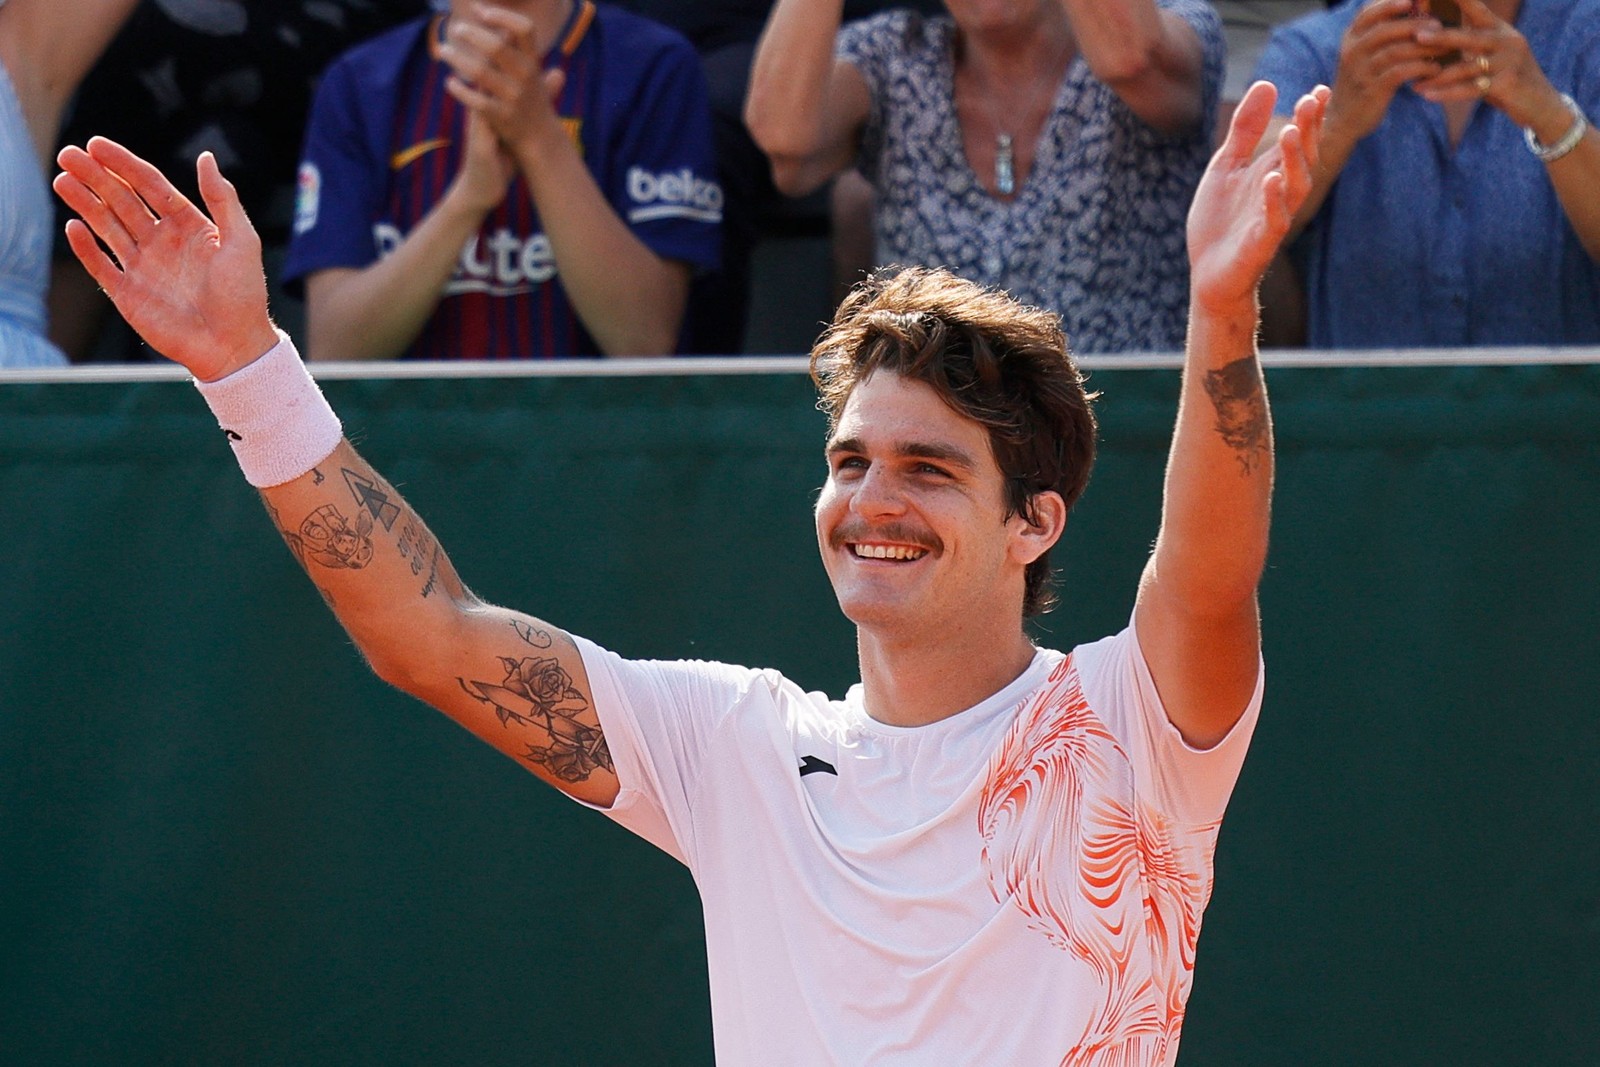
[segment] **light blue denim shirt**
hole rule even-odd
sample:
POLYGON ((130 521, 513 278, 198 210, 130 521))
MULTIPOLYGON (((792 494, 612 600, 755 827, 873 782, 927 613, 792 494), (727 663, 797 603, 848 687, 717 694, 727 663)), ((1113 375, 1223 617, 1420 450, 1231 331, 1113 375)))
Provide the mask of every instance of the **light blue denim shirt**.
MULTIPOLYGON (((1559 203, 1542 163, 1527 150, 1521 129, 1493 106, 1479 105, 1454 151, 1449 145, 1442 108, 1402 86, 1378 129, 1358 144, 1320 211, 1293 249, 1306 281, 1311 346, 1349 348, 1600 343, 1600 266, 1586 254, 1559 203)), ((1600 0, 1523 0, 1516 24, 1554 88, 1573 97, 1592 119, 1600 117, 1600 0)), ((1301 93, 1335 78, 1341 41, 1362 0, 1346 0, 1337 7, 1292 21, 1275 31, 1256 68, 1256 77, 1274 82, 1280 92, 1278 112, 1288 114, 1301 93)))

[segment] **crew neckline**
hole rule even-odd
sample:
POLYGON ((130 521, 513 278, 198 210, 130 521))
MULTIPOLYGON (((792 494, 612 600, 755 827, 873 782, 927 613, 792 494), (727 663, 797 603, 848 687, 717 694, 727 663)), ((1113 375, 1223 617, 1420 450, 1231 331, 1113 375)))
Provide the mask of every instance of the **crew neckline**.
POLYGON ((999 690, 972 706, 935 722, 912 726, 899 726, 878 721, 867 712, 864 702, 864 686, 859 682, 850 687, 844 699, 851 728, 888 737, 908 737, 927 738, 978 727, 994 718, 998 714, 1014 707, 1042 683, 1065 655, 1061 652, 1036 646, 1032 660, 1017 677, 999 690))

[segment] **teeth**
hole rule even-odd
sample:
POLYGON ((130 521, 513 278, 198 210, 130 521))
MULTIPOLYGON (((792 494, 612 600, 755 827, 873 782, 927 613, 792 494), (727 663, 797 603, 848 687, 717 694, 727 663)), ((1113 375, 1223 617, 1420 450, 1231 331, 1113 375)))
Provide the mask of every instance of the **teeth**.
POLYGON ((885 559, 902 561, 915 560, 926 554, 926 550, 907 546, 873 545, 857 544, 852 547, 857 557, 877 559, 885 559))

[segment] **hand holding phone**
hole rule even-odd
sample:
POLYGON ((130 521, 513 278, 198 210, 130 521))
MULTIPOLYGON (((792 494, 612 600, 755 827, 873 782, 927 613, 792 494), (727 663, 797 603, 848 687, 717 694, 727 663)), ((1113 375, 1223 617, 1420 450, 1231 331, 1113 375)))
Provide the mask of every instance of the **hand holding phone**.
MULTIPOLYGON (((1433 17, 1445 28, 1459 28, 1462 23, 1462 14, 1457 0, 1413 0, 1413 16, 1418 17, 1433 17)), ((1461 61, 1462 55, 1458 49, 1439 55, 1438 62, 1443 66, 1449 66, 1461 61)))

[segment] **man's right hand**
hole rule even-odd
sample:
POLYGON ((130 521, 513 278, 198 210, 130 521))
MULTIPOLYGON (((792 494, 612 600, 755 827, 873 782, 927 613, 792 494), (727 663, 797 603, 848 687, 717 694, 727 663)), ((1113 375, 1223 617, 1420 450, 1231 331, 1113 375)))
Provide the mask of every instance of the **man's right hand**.
POLYGON ((1352 145, 1377 129, 1400 85, 1439 74, 1438 49, 1425 47, 1415 40, 1418 29, 1438 29, 1437 20, 1415 18, 1412 0, 1372 0, 1355 16, 1342 41, 1337 72, 1327 110, 1328 133, 1346 138, 1352 145))
POLYGON ((68 146, 57 157, 64 171, 54 179, 54 191, 83 218, 68 221, 65 235, 73 251, 131 326, 156 350, 179 363, 202 381, 214 381, 254 361, 279 342, 268 313, 261 243, 231 183, 223 177, 212 154, 202 153, 197 164, 199 187, 211 219, 187 199, 154 166, 109 139, 95 137, 83 148, 68 146))

